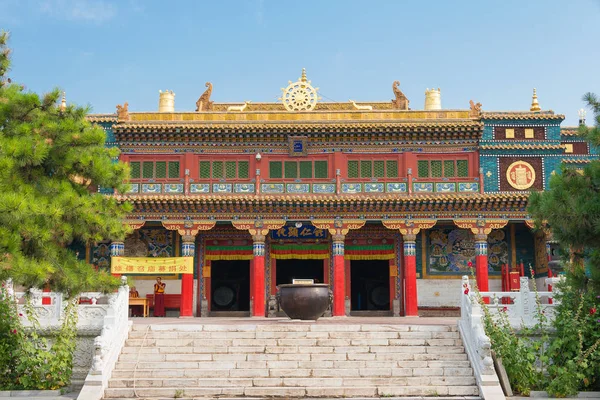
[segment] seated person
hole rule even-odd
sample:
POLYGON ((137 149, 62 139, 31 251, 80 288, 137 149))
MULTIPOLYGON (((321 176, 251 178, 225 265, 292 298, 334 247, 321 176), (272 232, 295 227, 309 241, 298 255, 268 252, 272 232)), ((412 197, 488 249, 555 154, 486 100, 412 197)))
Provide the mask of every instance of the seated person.
MULTIPOLYGON (((144 306, 142 305, 133 305, 135 306, 130 306, 132 311, 132 317, 141 317, 143 316, 144 306)), ((129 297, 132 298, 139 298, 139 293, 134 285, 130 288, 129 297)))
POLYGON ((133 286, 130 288, 129 297, 134 298, 139 298, 139 294, 135 286, 133 286))

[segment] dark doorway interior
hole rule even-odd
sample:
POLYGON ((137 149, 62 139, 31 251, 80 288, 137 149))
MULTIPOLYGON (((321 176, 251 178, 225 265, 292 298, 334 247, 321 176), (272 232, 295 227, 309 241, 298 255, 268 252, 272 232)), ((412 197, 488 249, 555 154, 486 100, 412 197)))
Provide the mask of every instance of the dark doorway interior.
POLYGON ((249 311, 250 287, 250 262, 246 260, 218 261, 216 260, 211 263, 211 311, 249 311))
POLYGON ((287 259, 289 260, 276 260, 276 285, 285 284, 291 284, 293 279, 314 279, 315 283, 324 283, 324 279, 323 272, 324 274, 323 260, 287 259))
POLYGON ((390 310, 389 271, 389 262, 386 260, 352 260, 351 265, 351 310, 362 311, 390 310))

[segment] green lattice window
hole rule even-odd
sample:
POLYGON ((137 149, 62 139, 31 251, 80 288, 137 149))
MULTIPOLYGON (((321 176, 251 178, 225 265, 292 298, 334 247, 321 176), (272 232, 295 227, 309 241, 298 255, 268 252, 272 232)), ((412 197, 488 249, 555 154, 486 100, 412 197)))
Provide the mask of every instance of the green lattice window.
POLYGON ((455 165, 454 160, 444 160, 443 164, 444 172, 444 177, 455 177, 455 165))
POLYGON ((299 162, 300 172, 300 178, 304 179, 308 178, 312 178, 312 162, 310 161, 301 161, 299 162))
POLYGON ((373 164, 373 176, 377 178, 383 178, 385 175, 385 165, 384 161, 374 161, 373 164))
POLYGON ((417 162, 418 176, 420 178, 428 178, 429 176, 429 161, 423 160, 417 162))
POLYGON ((328 178, 328 162, 326 161, 315 161, 314 164, 314 177, 319 179, 328 178))
POLYGON ((180 176, 180 163, 175 161, 171 161, 169 162, 168 163, 168 177, 172 179, 175 178, 179 178, 180 176))
POLYGON ((158 178, 166 178, 167 174, 167 163, 165 162, 156 162, 155 165, 155 177, 158 178))
POLYGON ((273 179, 274 178, 281 178, 283 177, 282 172, 282 162, 280 161, 271 161, 269 164, 269 177, 273 179))
POLYGON ((389 178, 397 178, 398 176, 398 162, 395 160, 390 160, 386 161, 386 177, 389 178))
POLYGON ((433 160, 430 162, 431 176, 432 177, 442 177, 442 161, 438 160, 433 160))
POLYGON ((348 161, 348 178, 358 178, 358 161, 348 161))
POLYGON ((210 161, 200 161, 199 166, 199 177, 202 179, 209 179, 210 177, 210 173, 211 165, 210 161))
POLYGON ((243 179, 248 179, 249 177, 249 162, 245 161, 242 161, 238 162, 238 178, 243 179))
POLYGON ((372 163, 369 159, 369 161, 363 161, 365 160, 361 161, 360 162, 360 174, 362 178, 372 177, 372 163))
POLYGON ((294 179, 298 178, 298 163, 294 161, 286 161, 285 163, 284 161, 284 167, 285 169, 284 174, 285 178, 289 178, 294 179))
POLYGON ((460 177, 467 177, 469 176, 468 165, 468 161, 466 160, 457 160, 457 176, 460 177))
POLYGON ((130 165, 130 178, 133 179, 139 179, 141 171, 140 162, 131 162, 130 165))
POLYGON ((142 165, 142 178, 146 179, 150 179, 154 178, 154 163, 152 162, 143 162, 142 165))
POLYGON ((234 161, 229 161, 225 162, 225 177, 228 179, 235 179, 236 177, 236 162, 234 161))
POLYGON ((212 177, 218 179, 219 179, 223 178, 224 172, 224 167, 223 162, 219 161, 216 161, 212 163, 212 177))

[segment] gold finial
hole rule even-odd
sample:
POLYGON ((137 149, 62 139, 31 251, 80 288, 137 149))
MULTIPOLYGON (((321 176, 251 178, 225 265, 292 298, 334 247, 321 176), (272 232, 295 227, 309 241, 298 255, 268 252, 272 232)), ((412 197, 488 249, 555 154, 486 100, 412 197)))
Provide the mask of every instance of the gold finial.
POLYGON ((303 82, 307 82, 306 69, 304 68, 302 68, 302 74, 300 80, 303 82))
POLYGON ((538 112, 541 111, 540 104, 539 106, 536 90, 534 87, 533 92, 532 102, 531 106, 530 111, 534 112, 538 112))
POLYGON ((61 111, 65 111, 66 109, 66 93, 64 90, 63 93, 61 101, 60 107, 59 107, 61 111))

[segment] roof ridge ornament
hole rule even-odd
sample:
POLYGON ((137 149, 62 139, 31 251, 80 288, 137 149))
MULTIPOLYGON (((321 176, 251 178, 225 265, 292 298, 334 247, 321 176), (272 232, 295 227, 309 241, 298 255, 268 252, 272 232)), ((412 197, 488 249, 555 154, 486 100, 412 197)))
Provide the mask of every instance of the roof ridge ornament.
POLYGON ((541 110, 541 108, 538 102, 538 97, 536 92, 536 88, 534 88, 533 91, 532 103, 531 106, 530 111, 535 112, 540 112, 541 110))
POLYGON ((305 67, 304 69, 303 67, 301 76, 297 82, 293 82, 289 81, 287 87, 282 89, 282 95, 279 99, 283 104, 287 111, 311 111, 315 109, 317 102, 321 99, 318 95, 319 88, 315 88, 311 85, 311 81, 307 79, 305 67))

